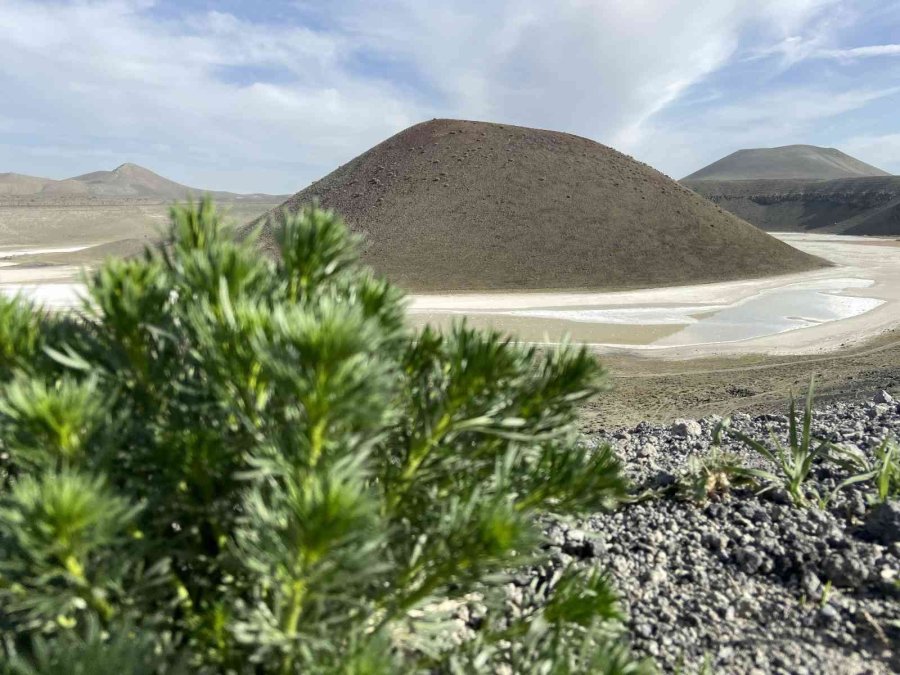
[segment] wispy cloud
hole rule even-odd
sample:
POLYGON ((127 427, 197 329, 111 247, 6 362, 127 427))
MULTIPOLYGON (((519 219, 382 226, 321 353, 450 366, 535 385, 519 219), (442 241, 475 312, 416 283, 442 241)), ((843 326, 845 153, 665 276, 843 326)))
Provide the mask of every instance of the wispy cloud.
POLYGON ((840 147, 853 156, 865 157, 867 161, 887 171, 900 175, 900 132, 880 135, 862 135, 841 139, 840 147))
POLYGON ((886 56, 900 56, 900 44, 886 44, 842 49, 825 49, 814 52, 813 56, 821 58, 830 58, 848 60, 886 56))
POLYGON ((769 147, 799 143, 807 143, 839 147, 847 152, 857 151, 860 158, 877 165, 876 157, 886 169, 900 165, 900 147, 888 143, 879 153, 874 153, 875 142, 865 143, 862 136, 849 143, 834 121, 879 102, 892 107, 900 93, 899 85, 894 87, 857 89, 838 92, 807 87, 788 87, 772 92, 762 92, 735 103, 713 105, 678 121, 664 120, 648 131, 645 141, 636 146, 634 154, 654 165, 664 166, 667 157, 671 174, 678 178, 738 149, 752 147, 769 147), (822 134, 821 129, 830 129, 830 137, 822 134), (895 151, 896 158, 889 162, 888 155, 895 151))
POLYGON ((836 48, 823 46, 823 36, 816 35, 808 39, 797 36, 790 37, 777 44, 755 50, 749 55, 748 59, 762 59, 777 55, 783 58, 786 65, 794 65, 804 60, 829 59, 843 61, 850 61, 888 56, 900 56, 900 44, 884 44, 847 48, 836 48))
POLYGON ((900 93, 900 86, 873 89, 867 88, 836 92, 831 90, 806 87, 795 87, 770 93, 764 93, 740 104, 725 105, 709 109, 700 119, 706 127, 716 129, 727 129, 731 131, 751 130, 756 134, 758 129, 764 129, 776 135, 781 129, 796 131, 802 126, 862 108, 868 104, 900 93))

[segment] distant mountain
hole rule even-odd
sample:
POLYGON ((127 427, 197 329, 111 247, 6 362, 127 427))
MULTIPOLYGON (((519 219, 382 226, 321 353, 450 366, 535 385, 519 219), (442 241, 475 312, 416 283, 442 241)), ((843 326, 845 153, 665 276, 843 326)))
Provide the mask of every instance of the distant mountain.
MULTIPOLYGON (((606 146, 569 134, 507 125, 455 120, 435 120, 411 127, 381 143, 295 195, 268 215, 276 220, 315 201, 342 214, 352 229, 365 236, 364 262, 410 291, 437 291, 504 289, 617 289, 730 280, 815 269, 826 263, 791 247, 713 205, 652 168, 606 146)), ((276 252, 274 230, 267 224, 258 240, 265 250, 276 252)))
POLYGON ((685 177, 682 182, 706 180, 722 181, 768 179, 831 180, 835 179, 880 176, 889 176, 889 173, 854 158, 836 149, 805 145, 791 145, 782 147, 747 149, 739 150, 685 177))
POLYGON ((11 173, 0 174, 0 198, 26 199, 39 202, 71 198, 83 198, 113 200, 127 200, 131 199, 168 201, 183 200, 190 196, 198 197, 207 193, 220 201, 276 201, 285 197, 278 195, 250 194, 246 195, 220 191, 210 191, 189 187, 170 180, 136 164, 126 163, 111 171, 98 171, 63 180, 56 180, 11 173))
MULTIPOLYGON (((39 194, 50 184, 55 183, 65 183, 68 181, 55 181, 50 179, 14 173, 0 173, 0 197, 10 197, 25 196, 39 194)), ((70 186, 74 194, 79 186, 86 191, 85 187, 74 184, 70 186)))

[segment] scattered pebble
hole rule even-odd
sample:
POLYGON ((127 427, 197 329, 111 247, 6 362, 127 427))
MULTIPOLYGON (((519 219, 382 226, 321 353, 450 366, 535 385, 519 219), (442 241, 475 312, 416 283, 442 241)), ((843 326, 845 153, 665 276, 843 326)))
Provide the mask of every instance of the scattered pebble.
MULTIPOLYGON (((900 502, 872 505, 872 485, 853 485, 837 493, 825 509, 795 507, 785 492, 773 490, 759 495, 748 489, 732 489, 701 504, 665 496, 632 503, 610 513, 595 514, 579 522, 553 522, 546 527, 556 570, 569 563, 598 566, 610 572, 622 597, 633 646, 638 654, 652 657, 663 672, 699 672, 706 662, 714 673, 806 673, 839 675, 900 672, 900 539, 900 502)), ((668 428, 643 423, 634 428, 609 430, 587 435, 584 442, 594 447, 607 442, 615 447, 636 486, 668 486, 688 468, 689 460, 709 454, 718 418, 677 421, 668 428)), ((837 443, 851 443, 871 459, 886 435, 900 436, 900 409, 887 392, 881 392, 867 404, 835 402, 815 411, 813 435, 837 443)), ((784 415, 732 415, 733 427, 767 443, 771 431, 785 443, 789 424, 784 415)), ((818 463, 808 485, 827 495, 848 474, 829 462, 818 463)), ((722 448, 741 457, 746 465, 773 470, 766 460, 743 445, 726 438, 722 448)), ((522 587, 523 600, 528 603, 528 586, 522 587)))

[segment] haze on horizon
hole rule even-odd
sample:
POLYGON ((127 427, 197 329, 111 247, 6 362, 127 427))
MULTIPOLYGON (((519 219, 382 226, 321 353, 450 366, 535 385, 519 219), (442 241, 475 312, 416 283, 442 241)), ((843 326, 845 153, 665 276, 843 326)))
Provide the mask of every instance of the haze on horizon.
POLYGON ((900 173, 900 131, 895 124, 900 95, 900 3, 871 0, 655 0, 623 3, 601 0, 457 0, 437 6, 415 0, 390 0, 376 7, 362 0, 276 0, 265 3, 193 0, 4 0, 0 5, 0 87, 5 93, 0 117, 0 173, 8 171, 59 179, 134 162, 183 184, 236 192, 294 193, 387 136, 433 116, 485 120, 577 133, 630 154, 677 178, 740 149, 802 143, 836 148, 892 173, 900 173))

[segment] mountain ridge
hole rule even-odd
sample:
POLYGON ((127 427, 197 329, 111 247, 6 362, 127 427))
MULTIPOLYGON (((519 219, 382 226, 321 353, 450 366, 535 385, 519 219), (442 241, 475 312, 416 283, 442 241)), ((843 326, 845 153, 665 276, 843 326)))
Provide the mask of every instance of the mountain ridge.
POLYGON ((91 172, 60 180, 15 173, 0 173, 0 198, 25 199, 36 201, 82 198, 116 200, 128 200, 133 199, 174 201, 208 194, 219 201, 270 201, 282 199, 287 195, 271 195, 259 193, 243 194, 221 191, 203 190, 183 185, 134 163, 126 162, 110 171, 103 170, 91 172))
POLYGON ((722 208, 767 231, 819 232, 837 234, 888 236, 900 235, 900 176, 876 176, 828 180, 766 179, 736 181, 684 180, 684 184, 722 208))

